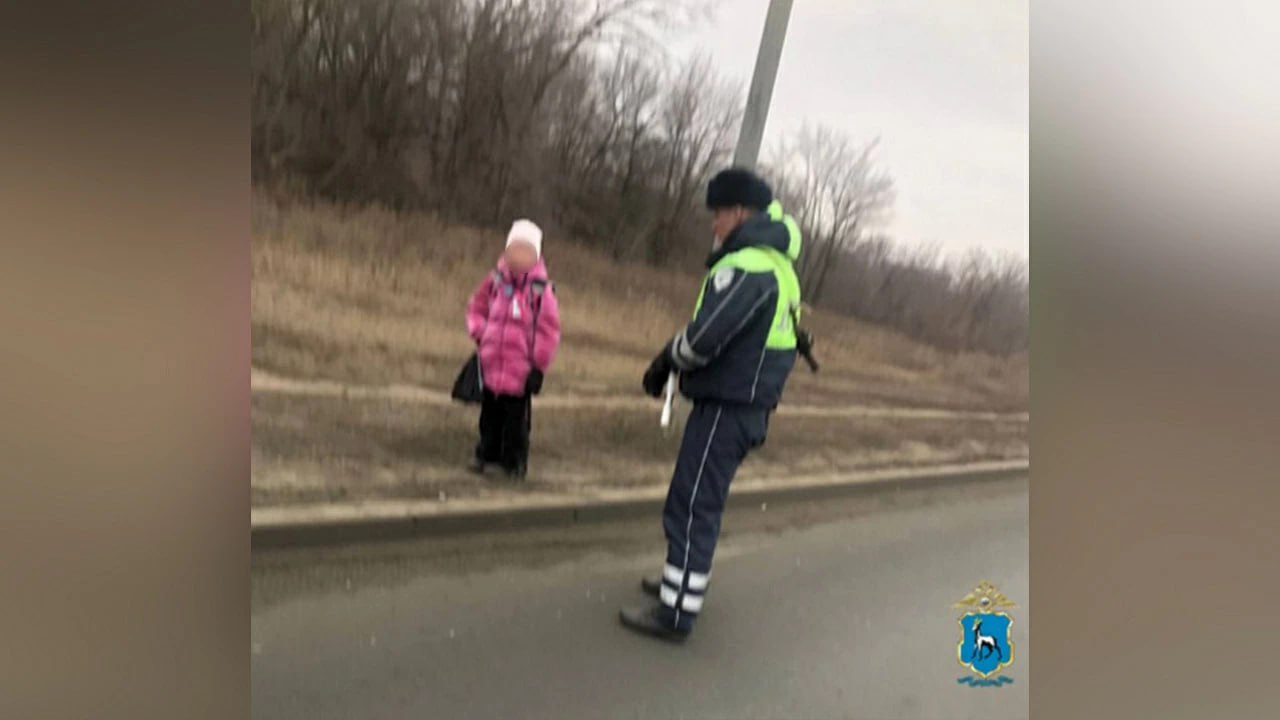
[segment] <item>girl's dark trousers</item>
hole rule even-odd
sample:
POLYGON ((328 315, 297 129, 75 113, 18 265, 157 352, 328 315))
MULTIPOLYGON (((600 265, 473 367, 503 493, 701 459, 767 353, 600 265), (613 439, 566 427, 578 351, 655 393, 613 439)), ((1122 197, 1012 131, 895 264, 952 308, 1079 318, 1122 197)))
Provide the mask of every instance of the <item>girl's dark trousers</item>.
POLYGON ((526 394, 518 397, 496 395, 486 389, 482 402, 479 425, 480 439, 476 449, 476 458, 487 464, 498 464, 509 473, 524 475, 527 468, 531 427, 531 396, 526 394))

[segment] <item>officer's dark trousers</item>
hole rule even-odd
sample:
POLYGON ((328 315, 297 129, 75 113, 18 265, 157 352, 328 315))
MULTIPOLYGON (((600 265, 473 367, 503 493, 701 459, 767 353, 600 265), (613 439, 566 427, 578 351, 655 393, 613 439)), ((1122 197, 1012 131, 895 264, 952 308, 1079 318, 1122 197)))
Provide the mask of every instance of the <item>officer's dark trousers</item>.
POLYGON ((688 420, 664 509, 663 522, 668 547, 660 598, 660 617, 674 627, 685 630, 692 629, 708 589, 713 557, 730 484, 739 465, 751 450, 763 444, 767 432, 768 411, 716 403, 695 403, 688 420))

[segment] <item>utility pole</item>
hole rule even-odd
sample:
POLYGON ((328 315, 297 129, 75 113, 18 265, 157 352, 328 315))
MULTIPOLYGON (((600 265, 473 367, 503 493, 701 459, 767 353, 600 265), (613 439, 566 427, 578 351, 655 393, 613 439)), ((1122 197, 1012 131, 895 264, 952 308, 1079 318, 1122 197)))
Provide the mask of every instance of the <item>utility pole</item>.
MULTIPOLYGON (((770 0, 764 27, 733 162, 734 166, 754 170, 756 166, 774 84, 793 0, 770 0)), ((666 399, 660 419, 660 425, 664 431, 669 431, 674 392, 677 382, 677 375, 674 371, 670 374, 666 387, 666 399)), ((816 367, 811 358, 807 358, 816 371, 816 367)))
POLYGON ((734 156, 734 166, 754 169, 757 162, 777 71, 783 46, 793 0, 770 0, 769 6, 748 96, 742 124, 734 156))

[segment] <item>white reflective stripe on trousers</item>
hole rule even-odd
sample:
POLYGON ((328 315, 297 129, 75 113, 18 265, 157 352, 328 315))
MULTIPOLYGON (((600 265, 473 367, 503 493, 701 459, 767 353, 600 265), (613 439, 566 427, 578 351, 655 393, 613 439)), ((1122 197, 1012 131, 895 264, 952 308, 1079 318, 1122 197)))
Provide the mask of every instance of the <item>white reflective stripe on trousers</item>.
MULTIPOLYGON (((693 521, 694 506, 707 459, 722 413, 722 408, 717 407, 717 412, 704 449, 690 499, 688 511, 688 520, 686 530, 686 545, 682 573, 687 572, 691 543, 691 533, 693 521)), ((676 621, 678 624, 680 617, 680 608, 676 608, 676 621)))
POLYGON ((683 578, 683 574, 680 569, 670 564, 665 564, 663 571, 664 579, 674 587, 678 589, 682 586, 683 578))

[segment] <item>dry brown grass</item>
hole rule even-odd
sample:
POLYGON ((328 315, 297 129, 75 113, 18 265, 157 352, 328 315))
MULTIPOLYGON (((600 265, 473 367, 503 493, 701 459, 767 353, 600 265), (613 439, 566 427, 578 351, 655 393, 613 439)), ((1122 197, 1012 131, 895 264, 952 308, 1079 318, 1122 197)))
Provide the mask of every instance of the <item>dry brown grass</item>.
MULTIPOLYGON (((659 430, 654 413, 578 408, 534 412, 529 481, 520 484, 472 476, 463 469, 476 440, 476 410, 457 406, 442 407, 393 401, 261 393, 253 395, 254 461, 253 498, 255 504, 397 497, 470 497, 513 492, 588 492, 600 488, 652 486, 668 481, 679 442, 683 411, 669 436, 659 430)), ((1025 423, 787 417, 772 419, 767 443, 744 465, 741 476, 780 476, 1026 457, 1025 423)))
MULTIPOLYGON (((367 384, 403 383, 446 389, 471 347, 463 329, 463 308, 468 296, 502 250, 500 234, 442 225, 429 215, 401 215, 375 208, 347 212, 332 206, 296 206, 285 209, 258 195, 253 203, 253 365, 280 375, 367 384)), ((545 251, 562 306, 564 340, 549 382, 549 391, 585 394, 634 393, 648 359, 687 317, 697 290, 698 276, 692 272, 617 265, 601 255, 552 236, 545 251)), ((818 336, 822 374, 813 377, 799 365, 789 386, 788 400, 814 404, 861 403, 1001 411, 1026 410, 1028 377, 1026 357, 1008 359, 943 353, 887 330, 819 311, 806 320, 818 336)))
MULTIPOLYGON (((502 250, 501 234, 441 225, 435 218, 370 209, 348 211, 328 205, 282 207, 259 195, 253 203, 252 360, 255 367, 281 376, 365 385, 406 384, 446 391, 470 349, 462 313, 468 296, 502 250)), ((475 439, 475 409, 385 401, 253 394, 253 495, 255 504, 360 497, 463 495, 520 491, 480 481, 459 471, 475 439)), ((637 395, 640 376, 652 355, 687 318, 698 287, 696 268, 678 271, 616 265, 607 258, 552 236, 545 249, 562 307, 563 344, 547 383, 547 395, 637 395)), ((807 322, 818 336, 822 372, 814 377, 800 364, 789 383, 785 404, 857 404, 1004 411, 1027 410, 1027 359, 945 354, 880 328, 818 311, 807 322)), ((769 444, 750 461, 756 472, 805 472, 1026 456, 1026 423, 776 417, 769 444)), ((580 492, 593 487, 663 483, 668 480, 678 436, 664 438, 656 429, 656 414, 603 410, 589 406, 536 412, 530 489, 580 492)))

